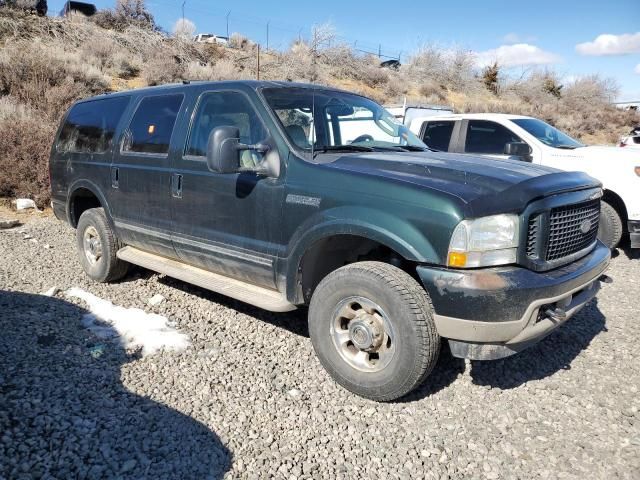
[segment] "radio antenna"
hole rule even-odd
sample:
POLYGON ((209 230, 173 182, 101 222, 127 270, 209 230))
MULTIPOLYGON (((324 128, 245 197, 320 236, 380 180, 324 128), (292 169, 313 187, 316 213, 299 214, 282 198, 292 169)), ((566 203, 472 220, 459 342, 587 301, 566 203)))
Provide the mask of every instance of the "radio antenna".
POLYGON ((311 157, 312 161, 314 158, 315 136, 315 120, 316 122, 315 115, 315 90, 316 88, 314 84, 312 87, 312 110, 311 135, 311 157))

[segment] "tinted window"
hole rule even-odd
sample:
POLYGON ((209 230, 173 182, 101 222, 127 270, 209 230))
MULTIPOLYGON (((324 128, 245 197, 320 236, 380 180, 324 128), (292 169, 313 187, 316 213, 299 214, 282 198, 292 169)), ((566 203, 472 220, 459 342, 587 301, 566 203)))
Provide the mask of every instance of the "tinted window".
POLYGON ((56 145, 57 150, 63 152, 86 153, 104 153, 110 149, 117 125, 129 101, 129 97, 115 97, 113 98, 86 102, 75 105, 68 114, 56 145))
POLYGON ((512 142, 523 142, 520 138, 504 126, 494 122, 481 120, 469 120, 468 125, 465 147, 465 152, 471 153, 492 154, 504 154, 505 144, 512 142))
POLYGON ((243 94, 236 92, 216 92, 204 94, 200 101, 186 148, 186 154, 194 156, 206 156, 207 144, 210 133, 214 128, 222 126, 231 126, 239 129, 241 143, 254 144, 264 141, 267 135, 263 125, 257 114, 248 100, 243 94))
POLYGON ((125 136, 123 151, 128 152, 164 154, 168 153, 172 134, 176 120, 183 98, 182 94, 149 97, 145 98, 138 107, 125 136))
POLYGON ((432 149, 440 151, 448 151, 450 141, 454 126, 454 121, 432 121, 427 123, 424 132, 423 140, 426 145, 432 149))

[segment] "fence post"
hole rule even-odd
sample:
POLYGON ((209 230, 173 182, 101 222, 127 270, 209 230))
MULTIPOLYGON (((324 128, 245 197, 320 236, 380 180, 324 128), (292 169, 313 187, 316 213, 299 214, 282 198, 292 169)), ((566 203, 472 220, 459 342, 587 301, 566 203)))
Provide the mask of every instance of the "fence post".
POLYGON ((260 44, 257 44, 257 80, 260 80, 260 44))

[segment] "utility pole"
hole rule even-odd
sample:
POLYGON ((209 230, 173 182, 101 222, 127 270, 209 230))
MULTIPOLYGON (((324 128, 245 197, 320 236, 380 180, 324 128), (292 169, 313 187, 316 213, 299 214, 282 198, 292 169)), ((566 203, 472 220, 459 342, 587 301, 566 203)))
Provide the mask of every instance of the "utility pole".
POLYGON ((269 47, 269 27, 270 21, 268 21, 266 25, 266 48, 268 51, 269 47))
POLYGON ((184 27, 185 15, 185 8, 186 0, 184 0, 182 3, 182 19, 183 25, 184 27))
POLYGON ((230 9, 226 15, 226 34, 228 40, 229 38, 229 17, 231 12, 230 9))
POLYGON ((379 60, 381 57, 381 44, 379 44, 378 54, 379 60))

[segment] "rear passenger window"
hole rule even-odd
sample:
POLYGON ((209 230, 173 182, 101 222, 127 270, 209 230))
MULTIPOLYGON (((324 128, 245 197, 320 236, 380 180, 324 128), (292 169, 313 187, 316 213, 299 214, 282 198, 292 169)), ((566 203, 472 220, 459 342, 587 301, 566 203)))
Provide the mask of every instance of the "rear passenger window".
POLYGON ((507 128, 495 122, 482 120, 470 120, 468 124, 467 136, 465 143, 465 153, 495 154, 500 155, 504 154, 505 144, 513 142, 522 142, 521 139, 507 128))
POLYGON ((122 150, 126 152, 158 154, 168 154, 171 137, 183 98, 181 94, 148 97, 142 100, 138 107, 126 132, 122 150))
POLYGON ((104 153, 110 149, 117 125, 129 101, 129 97, 123 96, 80 103, 74 106, 69 113, 62 128, 60 135, 56 144, 56 150, 60 152, 83 153, 104 153))
POLYGON ((439 151, 448 151, 455 121, 433 121, 427 123, 423 137, 423 142, 430 148, 439 151))

